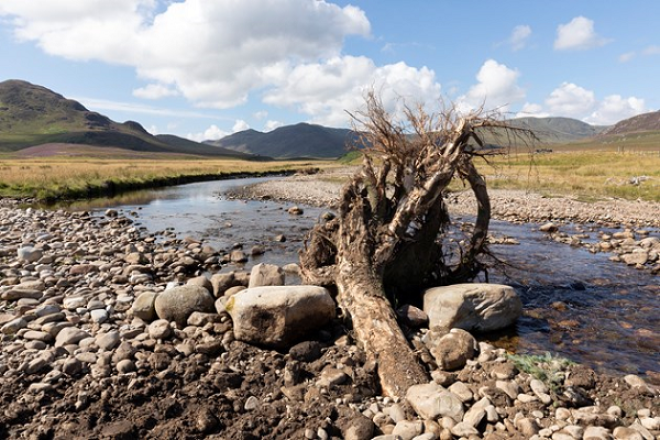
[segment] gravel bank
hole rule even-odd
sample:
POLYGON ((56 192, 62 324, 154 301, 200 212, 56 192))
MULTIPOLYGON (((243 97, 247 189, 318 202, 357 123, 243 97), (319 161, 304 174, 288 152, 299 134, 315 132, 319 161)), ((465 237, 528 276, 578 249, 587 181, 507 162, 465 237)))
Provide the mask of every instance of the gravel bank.
MULTIPOLYGON (((582 223, 594 222, 612 226, 660 227, 660 203, 617 199, 610 199, 591 202, 584 202, 572 197, 544 197, 539 194, 515 190, 489 190, 493 212, 493 218, 506 221, 530 222, 560 221, 582 223)), ((247 187, 239 188, 227 194, 231 197, 247 199, 261 199, 266 198, 318 206, 332 207, 336 205, 343 183, 357 169, 353 168, 344 168, 313 175, 298 175, 266 182, 247 187)), ((450 212, 459 215, 476 213, 476 205, 470 192, 453 193, 448 200, 450 212)))

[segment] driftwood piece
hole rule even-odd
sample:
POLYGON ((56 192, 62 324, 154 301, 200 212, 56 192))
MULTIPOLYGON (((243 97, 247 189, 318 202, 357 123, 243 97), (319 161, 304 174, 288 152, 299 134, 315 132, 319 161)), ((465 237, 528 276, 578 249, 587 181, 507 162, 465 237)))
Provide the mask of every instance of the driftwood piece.
POLYGON ((368 359, 376 362, 383 394, 403 397, 409 386, 428 381, 428 377, 397 323, 391 303, 419 303, 423 288, 474 278, 482 267, 478 259, 485 246, 490 216, 490 203, 485 183, 472 162, 478 148, 483 146, 479 131, 507 126, 500 121, 482 116, 478 113, 460 116, 451 108, 436 117, 429 115, 420 107, 406 112, 407 121, 397 123, 372 93, 367 97, 367 111, 356 116, 355 120, 362 125, 364 156, 362 167, 343 188, 337 218, 330 222, 316 225, 310 234, 300 260, 302 280, 310 283, 336 287, 338 304, 352 323, 355 338, 367 353, 368 359), (441 238, 450 221, 444 201, 444 193, 454 178, 460 178, 469 184, 478 202, 477 220, 473 232, 458 261, 446 262, 441 238))

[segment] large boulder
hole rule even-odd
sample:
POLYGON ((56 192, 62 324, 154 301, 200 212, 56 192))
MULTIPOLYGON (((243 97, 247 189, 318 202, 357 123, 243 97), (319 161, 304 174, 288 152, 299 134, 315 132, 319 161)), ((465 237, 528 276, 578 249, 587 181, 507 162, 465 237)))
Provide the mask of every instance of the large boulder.
POLYGON ((189 316, 195 311, 202 312, 212 312, 215 310, 214 305, 214 299, 208 290, 200 286, 192 285, 186 285, 184 286, 179 286, 168 289, 158 295, 155 300, 155 310, 158 317, 170 321, 174 321, 181 326, 185 325, 189 316))
POLYGON ((429 317, 429 327, 439 326, 445 328, 459 328, 467 331, 486 332, 502 329, 513 325, 522 312, 522 302, 512 287, 503 285, 473 283, 475 284, 460 284, 433 288, 425 291, 423 308, 429 317))
POLYGON ((234 335, 236 339, 253 344, 278 348, 284 348, 306 337, 307 333, 321 327, 335 317, 335 302, 325 288, 314 286, 263 286, 244 290, 234 295, 227 301, 225 308, 232 318, 234 327, 234 335))

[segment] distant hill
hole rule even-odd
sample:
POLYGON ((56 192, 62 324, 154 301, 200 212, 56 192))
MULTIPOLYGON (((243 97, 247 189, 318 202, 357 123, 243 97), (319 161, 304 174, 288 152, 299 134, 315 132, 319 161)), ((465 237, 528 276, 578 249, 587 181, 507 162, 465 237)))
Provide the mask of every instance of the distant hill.
POLYGON ((77 101, 66 98, 44 87, 18 80, 0 81, 0 151, 15 151, 34 146, 48 144, 74 144, 101 147, 115 147, 133 151, 160 153, 172 153, 217 156, 242 156, 233 152, 215 147, 174 137, 157 138, 148 133, 139 123, 131 121, 118 123, 99 113, 90 111, 77 101))
MULTIPOLYGON (((252 129, 236 133, 216 141, 205 141, 205 143, 245 153, 257 154, 284 158, 307 157, 333 158, 343 156, 347 151, 346 145, 354 145, 357 135, 353 130, 332 128, 304 123, 282 127, 267 133, 260 132, 252 129)), ((520 118, 507 120, 512 126, 532 130, 539 139, 539 144, 559 144, 577 141, 595 136, 607 127, 594 126, 575 119, 559 117, 549 117, 545 118, 520 118)), ((509 139, 502 131, 484 133, 485 143, 491 146, 496 146, 508 143, 509 139)))
POLYGON ((514 127, 528 129, 534 132, 539 139, 541 144, 550 144, 571 142, 595 136, 607 128, 602 126, 594 126, 584 122, 574 119, 562 117, 548 117, 542 118, 527 117, 523 118, 517 118, 506 121, 514 127))
MULTIPOLYGON (((154 136, 157 140, 181 152, 185 151, 188 154, 208 155, 209 147, 207 144, 192 141, 175 135, 164 134, 154 136)), ((226 156, 249 159, 271 159, 269 158, 260 157, 216 146, 211 146, 213 155, 226 156)))
POLYGON ((638 115, 621 121, 607 129, 601 134, 606 135, 617 135, 653 131, 660 131, 660 111, 656 111, 638 115))
POLYGON ((281 127, 267 133, 256 131, 252 129, 236 133, 216 141, 206 141, 205 143, 241 152, 273 157, 284 158, 313 157, 318 158, 338 158, 347 152, 347 145, 353 145, 357 135, 351 130, 347 129, 331 128, 304 123, 281 127))

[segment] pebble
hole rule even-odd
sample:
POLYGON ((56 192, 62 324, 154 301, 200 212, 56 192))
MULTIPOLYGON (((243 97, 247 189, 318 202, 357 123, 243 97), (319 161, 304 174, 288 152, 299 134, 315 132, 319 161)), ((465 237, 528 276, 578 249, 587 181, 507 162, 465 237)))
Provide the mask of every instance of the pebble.
POLYGON ((118 372, 122 374, 126 374, 132 372, 136 370, 136 366, 134 362, 133 361, 128 359, 124 359, 117 363, 116 368, 118 372))
POLYGON ((104 309, 94 309, 90 311, 91 319, 91 320, 96 323, 102 323, 106 321, 107 321, 109 316, 107 311, 104 309))
POLYGON ((33 340, 45 342, 49 342, 53 340, 53 338, 51 334, 46 332, 41 331, 29 330, 22 335, 24 339, 29 340, 33 340))
POLYGON ((87 300, 83 297, 68 297, 63 300, 63 305, 66 309, 71 310, 75 310, 83 307, 87 304, 87 300))
POLYGON ((74 327, 65 327, 58 332, 55 342, 55 347, 61 347, 72 344, 76 344, 82 340, 91 337, 89 333, 81 329, 74 327))
POLYGON ((168 320, 163 319, 159 319, 151 323, 148 328, 149 336, 152 338, 157 340, 162 339, 167 339, 172 333, 172 329, 168 320))
POLYGON ((415 421, 402 420, 396 424, 391 434, 399 437, 403 440, 411 440, 418 435, 422 433, 423 429, 423 424, 421 420, 415 421))
POLYGON ((244 409, 247 411, 251 411, 256 409, 259 405, 259 400, 258 398, 254 396, 249 396, 244 405, 244 409))
POLYGON ((96 336, 96 343, 98 347, 104 350, 111 350, 118 346, 121 340, 119 332, 117 330, 113 330, 107 333, 96 336))
POLYGON ((587 440, 609 440, 612 438, 611 434, 609 430, 603 427, 597 426, 590 426, 585 429, 583 438, 587 440))
POLYGON ((1 328, 1 332, 5 334, 13 334, 17 332, 22 329, 27 327, 27 321, 21 317, 15 319, 4 324, 1 328))

